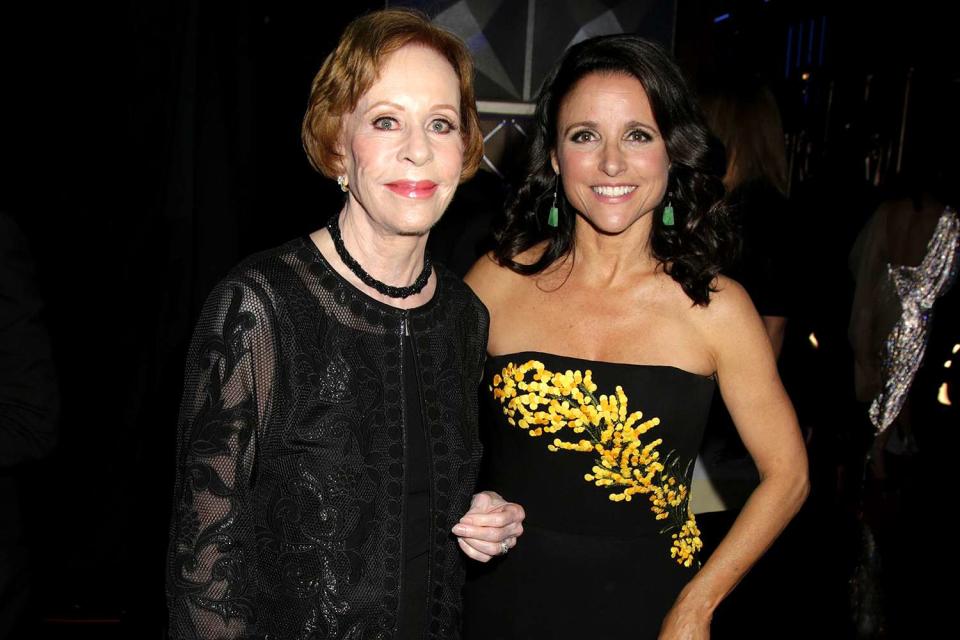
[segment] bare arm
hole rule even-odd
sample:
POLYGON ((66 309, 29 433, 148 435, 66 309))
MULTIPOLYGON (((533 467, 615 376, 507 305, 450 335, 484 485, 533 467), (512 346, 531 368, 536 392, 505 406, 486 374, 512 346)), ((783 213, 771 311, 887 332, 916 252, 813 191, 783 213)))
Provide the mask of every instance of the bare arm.
POLYGON ((720 391, 742 439, 760 473, 761 480, 730 530, 706 564, 684 589, 662 625, 661 638, 709 638, 709 622, 716 607, 769 547, 799 509, 808 492, 807 458, 794 411, 777 373, 773 350, 763 324, 742 288, 731 281, 725 280, 705 316, 705 335, 715 358, 720 391))
POLYGON ((779 359, 782 351, 787 318, 782 316, 768 316, 764 315, 762 320, 772 347, 775 359, 779 359))

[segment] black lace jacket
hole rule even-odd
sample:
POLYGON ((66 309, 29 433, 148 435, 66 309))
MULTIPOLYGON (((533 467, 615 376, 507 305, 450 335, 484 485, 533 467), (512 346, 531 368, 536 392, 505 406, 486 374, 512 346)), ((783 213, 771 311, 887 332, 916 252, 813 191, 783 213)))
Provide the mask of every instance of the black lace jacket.
POLYGON ((179 425, 175 501, 167 568, 167 589, 171 638, 344 639, 393 638, 398 616, 401 578, 404 480, 402 341, 412 340, 418 367, 424 425, 428 438, 431 478, 427 638, 458 638, 464 561, 449 530, 469 507, 480 453, 477 431, 477 386, 482 374, 488 324, 486 308, 455 276, 439 265, 436 296, 423 307, 403 312, 364 296, 333 271, 310 240, 305 237, 246 260, 215 288, 204 307, 189 351, 179 425))

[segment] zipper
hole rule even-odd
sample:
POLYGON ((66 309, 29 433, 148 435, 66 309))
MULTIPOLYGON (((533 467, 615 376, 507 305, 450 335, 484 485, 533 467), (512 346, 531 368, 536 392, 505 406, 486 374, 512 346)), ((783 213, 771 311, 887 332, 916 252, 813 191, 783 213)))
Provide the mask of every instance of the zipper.
POLYGON ((405 533, 407 508, 408 450, 408 445, 406 435, 407 413, 405 369, 405 344, 404 339, 409 335, 407 323, 407 311, 402 311, 399 335, 399 355, 398 362, 401 410, 401 441, 402 459, 401 508, 399 516, 399 522, 400 554, 398 568, 398 594, 397 599, 398 605, 396 621, 394 628, 394 636, 398 632, 401 621, 401 614, 403 610, 404 580, 406 557, 406 547, 407 543, 405 533))
MULTIPOLYGON (((424 603, 426 614, 424 619, 426 626, 423 637, 427 637, 431 618, 431 611, 430 607, 432 595, 432 581, 434 534, 433 512, 434 506, 434 485, 435 479, 433 473, 432 449, 422 391, 422 384, 419 384, 421 367, 415 341, 411 340, 410 344, 417 380, 417 394, 421 415, 420 424, 426 456, 428 475, 427 489, 428 493, 427 518, 426 534, 427 538, 426 576, 425 584, 426 596, 424 603)), ((405 311, 403 326, 409 337, 409 329, 406 322, 406 313, 405 311)))

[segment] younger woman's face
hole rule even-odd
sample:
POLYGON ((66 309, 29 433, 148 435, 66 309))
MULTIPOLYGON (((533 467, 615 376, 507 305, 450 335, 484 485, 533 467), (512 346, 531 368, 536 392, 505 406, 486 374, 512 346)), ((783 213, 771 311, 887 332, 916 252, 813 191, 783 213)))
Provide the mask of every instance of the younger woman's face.
POLYGON ((577 82, 561 103, 558 116, 557 145, 551 156, 552 166, 559 174, 567 199, 594 228, 605 234, 620 234, 649 214, 661 203, 667 188, 670 163, 665 144, 653 115, 647 94, 639 80, 630 74, 597 72, 586 76, 577 82))

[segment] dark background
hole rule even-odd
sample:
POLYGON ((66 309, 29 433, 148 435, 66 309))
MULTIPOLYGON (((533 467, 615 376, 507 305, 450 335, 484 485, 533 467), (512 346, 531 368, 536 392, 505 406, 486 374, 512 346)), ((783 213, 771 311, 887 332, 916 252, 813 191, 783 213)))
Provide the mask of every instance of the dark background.
MULTIPOLYGON (((163 569, 173 474, 173 445, 184 353, 200 303, 216 281, 243 256, 315 229, 340 205, 336 186, 311 171, 300 148, 299 127, 311 79, 349 19, 383 2, 310 3, 252 2, 149 1, 106 3, 3 3, 0 15, 0 210, 11 213, 26 232, 37 260, 63 396, 60 444, 52 459, 24 472, 24 501, 37 568, 38 614, 49 637, 160 637, 164 620, 163 569)), ((863 159, 875 145, 884 150, 897 140, 906 74, 913 66, 916 82, 932 85, 957 78, 958 62, 945 9, 921 2, 899 2, 882 11, 877 3, 679 1, 676 14, 675 54, 697 84, 735 72, 759 72, 775 86, 793 140, 795 197, 805 205, 796 243, 809 243, 811 260, 797 297, 811 312, 793 326, 797 345, 813 330, 819 331, 821 350, 800 356, 793 395, 805 424, 831 431, 851 413, 846 331, 851 284, 846 271, 846 252, 883 189, 863 177, 863 159), (815 40, 792 65, 786 59, 787 32, 814 24, 815 40)), ((896 173, 889 161, 881 182, 896 173)))

